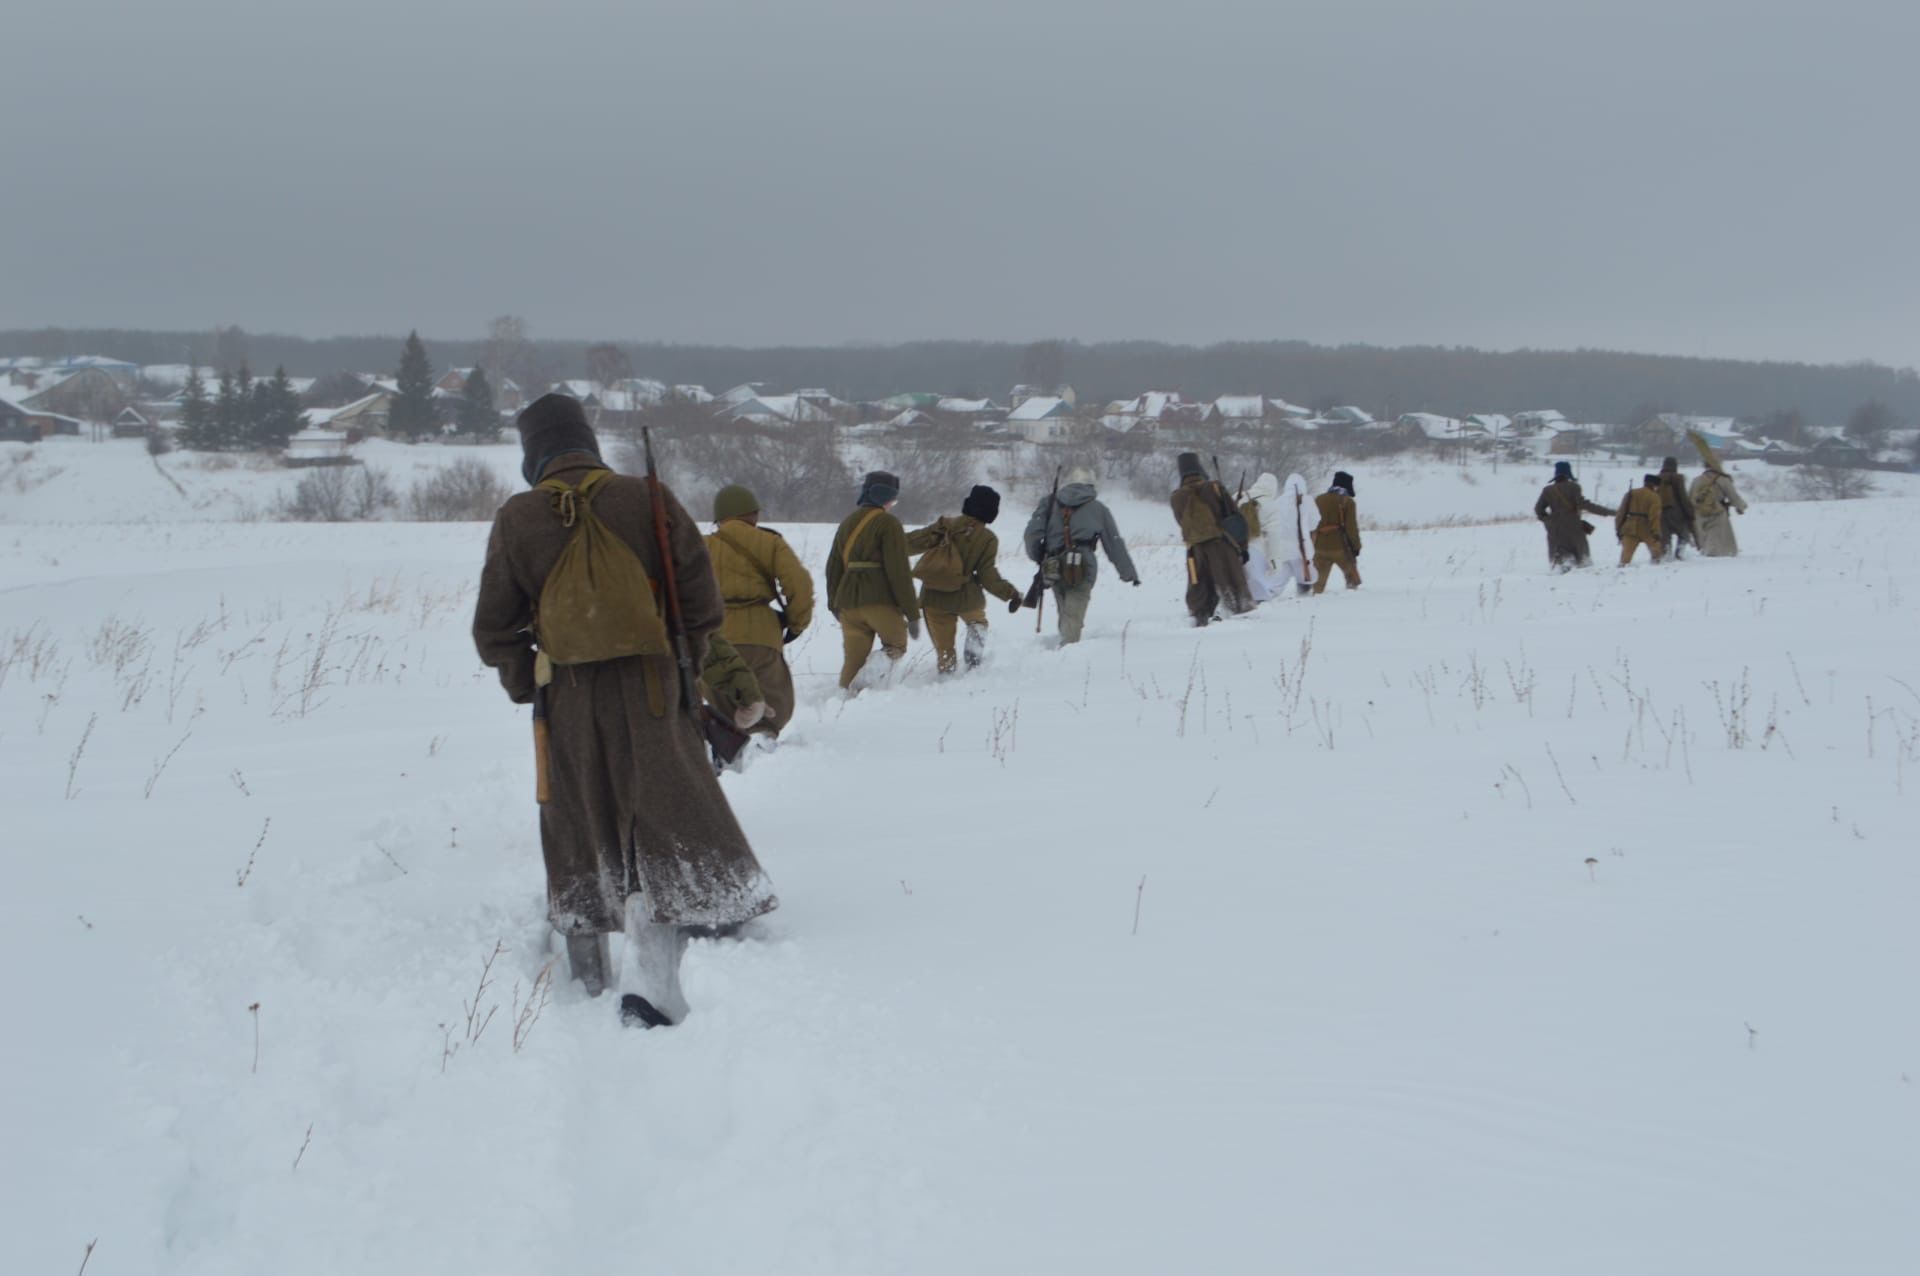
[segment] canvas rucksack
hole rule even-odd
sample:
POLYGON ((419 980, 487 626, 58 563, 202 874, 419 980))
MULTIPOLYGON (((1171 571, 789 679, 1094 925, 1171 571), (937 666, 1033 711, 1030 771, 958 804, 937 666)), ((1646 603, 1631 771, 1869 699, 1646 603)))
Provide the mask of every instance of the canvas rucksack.
POLYGON ((913 569, 912 575, 923 582, 929 590, 937 592, 955 592, 963 589, 971 577, 961 554, 952 522, 943 517, 933 527, 934 543, 920 558, 913 569))
POLYGON ((542 652, 553 665, 577 665, 639 655, 662 655, 668 651, 667 636, 652 582, 635 551, 592 512, 591 497, 612 474, 596 468, 575 487, 557 478, 542 481, 536 489, 547 493, 553 509, 572 533, 542 587, 535 615, 535 637, 542 652))

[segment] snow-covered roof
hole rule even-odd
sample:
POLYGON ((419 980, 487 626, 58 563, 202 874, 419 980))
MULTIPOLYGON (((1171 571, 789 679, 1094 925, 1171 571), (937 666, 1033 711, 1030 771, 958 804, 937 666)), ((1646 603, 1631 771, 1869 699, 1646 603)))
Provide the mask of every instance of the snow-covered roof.
POLYGON ((955 415, 979 415, 1004 412, 1002 408, 989 398, 976 399, 954 398, 940 398, 936 405, 939 411, 955 415))
POLYGON ((1326 414, 1327 419, 1336 422, 1357 425, 1373 424, 1374 418, 1362 409, 1351 405, 1343 405, 1331 408, 1326 414))
POLYGON ((712 402, 715 396, 702 385, 694 384, 678 384, 671 387, 670 394, 683 402, 702 403, 712 402))
POLYGON ((1057 396, 1035 396, 1024 401, 1008 415, 1009 422, 1027 422, 1044 420, 1064 413, 1069 409, 1065 399, 1057 396))
POLYGON ((619 382, 610 388, 631 396, 631 401, 637 405, 657 404, 665 398, 669 390, 665 383, 652 378, 630 377, 619 382))
POLYGON ((831 423, 834 419, 833 415, 823 407, 793 394, 761 396, 722 407, 720 414, 730 419, 770 423, 831 423))
POLYGON ((929 414, 918 408, 909 408, 885 422, 889 427, 898 428, 904 428, 931 424, 935 421, 929 414))
POLYGON ((1396 422, 1398 426, 1416 429, 1429 439, 1454 439, 1460 436, 1462 423, 1455 419, 1443 415, 1423 412, 1413 412, 1401 415, 1396 422))
POLYGON ((741 383, 719 395, 719 401, 728 406, 738 406, 758 397, 764 383, 741 383))
POLYGON ((1267 398, 1263 395, 1224 395, 1214 399, 1213 408, 1222 418, 1233 420, 1256 420, 1265 417, 1267 409, 1267 398))
MULTIPOLYGON (((184 388, 191 376, 193 365, 185 364, 154 364, 141 366, 139 373, 141 379, 153 385, 175 389, 184 388)), ((217 372, 210 367, 202 366, 198 369, 202 380, 209 383, 217 379, 217 372)))

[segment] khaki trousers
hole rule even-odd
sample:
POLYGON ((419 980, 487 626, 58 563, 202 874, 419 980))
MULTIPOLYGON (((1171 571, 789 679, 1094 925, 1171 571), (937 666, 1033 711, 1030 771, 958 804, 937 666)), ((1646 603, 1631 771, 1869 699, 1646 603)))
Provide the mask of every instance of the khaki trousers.
POLYGON ((1329 581, 1331 569, 1336 566, 1340 569, 1348 589, 1358 588, 1362 584, 1355 556, 1344 551, 1332 552, 1316 548, 1313 562, 1316 572, 1316 578, 1312 592, 1317 595, 1324 592, 1329 581))
POLYGON ((865 666, 877 637, 889 660, 897 662, 905 656, 909 639, 906 618, 896 607, 885 604, 870 604, 862 606, 842 609, 838 616, 842 628, 844 660, 838 686, 848 690, 865 666))
POLYGON ((938 672, 943 674, 955 672, 959 666, 959 654, 956 647, 958 623, 964 621, 967 628, 966 656, 969 669, 978 664, 984 648, 989 621, 984 607, 960 613, 929 607, 923 611, 928 635, 936 651, 938 672))
POLYGON ((753 729, 753 733, 775 735, 792 719, 796 702, 796 695, 791 672, 781 649, 752 644, 736 644, 736 650, 758 680, 767 709, 765 717, 753 729))
POLYGON ((1663 548, 1659 539, 1650 533, 1630 528, 1622 535, 1620 565, 1625 566, 1630 563, 1638 546, 1645 545, 1653 562, 1658 563, 1663 559, 1663 548))

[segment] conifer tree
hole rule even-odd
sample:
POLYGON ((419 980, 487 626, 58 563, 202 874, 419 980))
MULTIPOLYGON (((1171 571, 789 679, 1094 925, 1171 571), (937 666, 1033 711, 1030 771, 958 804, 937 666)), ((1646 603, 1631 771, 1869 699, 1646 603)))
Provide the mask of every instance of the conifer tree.
POLYGON ((207 396, 205 384, 197 366, 191 366, 183 397, 179 428, 182 445, 191 450, 215 450, 218 446, 218 439, 213 427, 213 412, 207 396))
POLYGON ((259 405, 256 395, 256 385, 247 362, 242 359, 235 381, 236 416, 234 433, 229 445, 237 449, 244 449, 252 446, 259 415, 259 405))
POLYGON ((459 408, 458 423, 461 431, 485 442, 496 441, 500 432, 500 421, 493 390, 483 367, 475 367, 468 376, 459 408))
POLYGON ((389 433, 417 441, 433 430, 432 369, 424 346, 415 331, 410 333, 403 349, 397 373, 397 392, 389 412, 389 433))
POLYGON ((293 388, 284 366, 276 367, 273 377, 255 387, 256 410, 252 436, 254 446, 265 449, 280 449, 285 447, 289 438, 302 427, 302 411, 299 397, 293 388))
POLYGON ((217 391, 212 409, 212 423, 210 435, 211 450, 226 450, 236 446, 244 439, 242 411, 232 370, 222 368, 217 391))

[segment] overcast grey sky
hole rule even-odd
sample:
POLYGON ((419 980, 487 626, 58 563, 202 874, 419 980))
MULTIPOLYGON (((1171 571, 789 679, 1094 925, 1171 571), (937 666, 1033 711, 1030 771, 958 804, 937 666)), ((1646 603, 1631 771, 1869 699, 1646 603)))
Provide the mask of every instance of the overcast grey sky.
POLYGON ((1908 0, 1783 4, 1760 0, 1359 0, 1289 3, 996 0, 683 0, 673 3, 368 0, 12 0, 0 36, 0 176, 8 185, 0 247, 0 325, 244 326, 258 332, 479 334, 493 314, 521 312, 538 335, 746 343, 1058 336, 1612 347, 1678 353, 1920 363, 1920 173, 1913 140, 1920 5, 1908 0))

